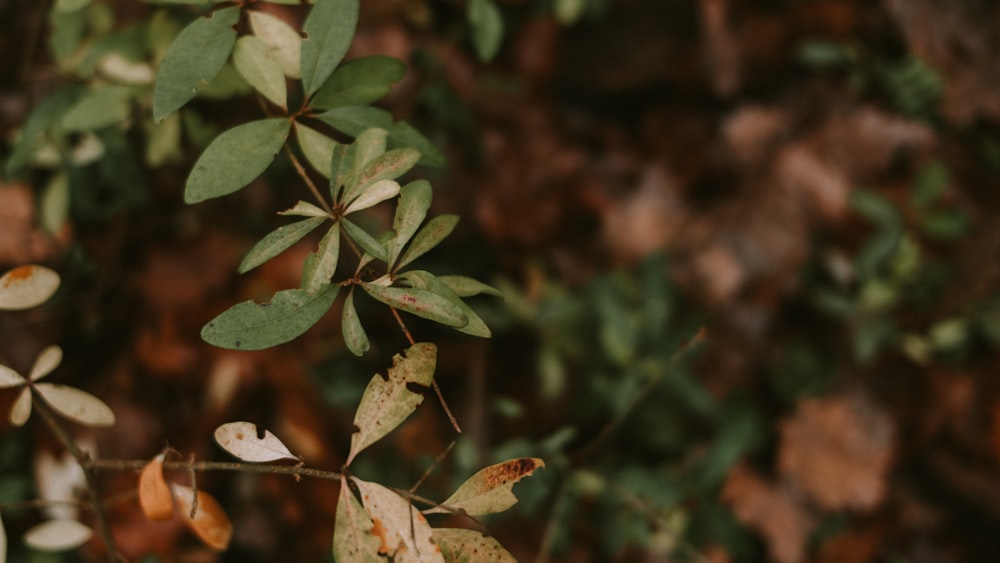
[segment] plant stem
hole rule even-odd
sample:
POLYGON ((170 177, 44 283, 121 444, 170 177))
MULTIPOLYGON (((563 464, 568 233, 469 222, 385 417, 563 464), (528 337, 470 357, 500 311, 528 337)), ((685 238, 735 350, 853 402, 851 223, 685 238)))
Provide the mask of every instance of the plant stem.
MULTIPOLYGON (((268 465, 237 462, 185 461, 163 461, 163 468, 190 471, 226 471, 252 473, 285 474, 301 477, 311 477, 330 480, 340 480, 341 473, 337 472, 310 468, 299 465, 268 465)), ((88 459, 86 467, 97 470, 103 469, 110 470, 131 470, 138 471, 142 469, 148 464, 150 460, 120 460, 88 459)))
POLYGON ((306 184, 320 205, 328 214, 332 214, 332 210, 330 206, 322 195, 318 188, 291 149, 289 144, 285 143, 284 147, 289 158, 298 174, 306 184))
POLYGON ((80 449, 73 438, 53 413, 52 408, 39 393, 33 392, 32 402, 35 408, 41 415, 51 430, 72 455, 83 471, 91 499, 91 506, 94 512, 97 523, 98 530, 106 545, 108 553, 108 561, 114 563, 124 559, 119 553, 105 512, 100 500, 100 491, 96 474, 88 464, 92 460, 89 454, 80 449))

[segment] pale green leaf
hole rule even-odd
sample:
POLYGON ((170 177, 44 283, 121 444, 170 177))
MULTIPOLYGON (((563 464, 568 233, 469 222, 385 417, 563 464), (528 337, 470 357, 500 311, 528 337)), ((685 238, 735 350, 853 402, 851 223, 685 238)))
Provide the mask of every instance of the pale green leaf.
POLYGON ((284 118, 273 118, 245 123, 226 131, 213 140, 199 158, 187 180, 184 197, 187 203, 193 203, 230 194, 241 189, 265 171, 284 144, 289 133, 291 122, 284 118))
POLYGON ((433 321, 454 327, 462 327, 468 323, 468 319, 459 307, 447 299, 427 290, 412 288, 386 287, 368 283, 361 283, 364 290, 375 299, 393 307, 433 321))
POLYGON ((11 408, 10 415, 10 421, 13 426, 18 427, 23 426, 30 416, 32 408, 32 397, 31 390, 26 387, 19 392, 19 394, 11 408))
MULTIPOLYGON (((484 468, 465 481, 450 497, 441 504, 451 510, 462 510, 473 516, 477 516, 501 512, 516 504, 517 499, 512 490, 514 484, 533 473, 535 469, 545 467, 544 461, 538 458, 516 458, 484 468)), ((424 512, 429 513, 446 513, 450 510, 441 507, 437 507, 424 512)))
POLYGON ((387 257, 387 252, 385 246, 378 240, 373 237, 360 227, 348 219, 342 217, 341 222, 347 235, 371 256, 380 260, 385 261, 387 257))
POLYGON ((250 300, 235 305, 205 325, 201 333, 202 338, 208 343, 224 348, 246 350, 257 350, 275 346, 289 341, 299 336, 319 321, 332 305, 340 289, 340 285, 329 285, 312 294, 302 289, 283 290, 276 293, 270 303, 260 304, 250 300))
POLYGON ((296 30, 282 20, 268 13, 256 10, 248 10, 248 17, 253 33, 267 45, 271 56, 275 59, 286 76, 297 79, 301 77, 301 52, 302 38, 296 30))
POLYGON ((180 113, 174 113, 158 123, 150 122, 147 128, 147 144, 145 148, 145 162, 152 167, 158 167, 168 162, 177 161, 182 157, 181 142, 181 118, 180 113))
POLYGON ((52 9, 58 12, 74 12, 83 8, 91 3, 91 0, 56 0, 56 1, 52 9))
POLYGON ((34 387, 44 400, 55 410, 63 416, 76 422, 87 426, 102 427, 112 426, 115 421, 115 416, 112 410, 102 401, 90 393, 77 388, 60 384, 46 383, 39 383, 34 387))
POLYGON ((471 27, 473 44, 480 60, 485 62, 493 59, 499 50, 503 35, 503 19, 499 10, 492 0, 469 0, 467 7, 467 19, 471 27))
POLYGON ((416 164, 420 157, 420 153, 410 148, 402 148, 388 151, 365 163, 353 179, 353 184, 343 193, 342 202, 350 202, 356 197, 370 189, 372 185, 383 180, 393 180, 404 174, 416 164))
POLYGON ((36 107, 22 127, 15 145, 6 162, 5 169, 7 174, 11 175, 32 160, 38 150, 42 148, 47 142, 47 132, 59 126, 65 113, 74 105, 83 89, 72 86, 67 86, 57 90, 43 101, 36 107))
POLYGON ((326 218, 330 216, 325 210, 314 204, 300 200, 299 200, 293 208, 278 212, 279 215, 294 216, 317 217, 322 217, 326 218))
POLYGON ((35 549, 45 551, 65 551, 79 547, 88 541, 92 535, 92 529, 77 521, 69 519, 57 519, 46 521, 35 526, 25 532, 23 538, 26 544, 35 549))
POLYGON ((334 223, 325 234, 318 247, 315 259, 304 275, 302 288, 309 292, 314 292, 330 282, 336 270, 339 259, 340 245, 340 228, 339 223, 334 223))
POLYGON ((41 379, 49 374, 59 366, 63 357, 63 350, 58 346, 51 345, 47 347, 39 354, 34 363, 29 374, 28 379, 32 381, 36 381, 41 379))
POLYGON ((457 295, 461 297, 467 297, 482 294, 486 294, 493 295, 497 297, 504 298, 503 292, 491 286, 467 276, 453 275, 443 275, 436 278, 446 285, 457 295))
POLYGON ((445 239, 453 231, 459 219, 457 215, 446 214, 432 218, 414 237, 409 246, 402 254, 396 267, 398 269, 410 263, 432 249, 445 239))
POLYGON ((317 0, 306 19, 303 27, 306 37, 301 46, 301 62, 302 80, 306 97, 312 96, 333 72, 346 53, 353 39, 358 20, 359 0, 317 0))
POLYGON ((333 545, 333 561, 342 562, 377 563, 386 561, 378 552, 383 543, 374 533, 374 524, 371 517, 364 509, 351 490, 346 476, 341 475, 340 490, 335 522, 333 545))
POLYGON ((232 455, 244 461, 260 463, 288 459, 295 460, 299 459, 272 433, 265 429, 262 437, 258 437, 257 425, 251 422, 240 421, 223 424, 217 427, 214 433, 214 438, 218 445, 232 455))
POLYGON ((331 162, 337 142, 331 138, 296 121, 295 127, 298 143, 307 160, 313 168, 327 178, 331 178, 331 162))
POLYGON ((199 18, 184 28, 176 38, 162 61, 154 88, 153 99, 153 116, 157 122, 180 108, 196 95, 199 90, 216 76, 229 57, 236 40, 235 24, 239 21, 240 7, 233 6, 216 11, 208 18, 199 18))
POLYGON ((376 127, 366 129, 359 134, 353 144, 355 148, 354 155, 354 159, 352 163, 352 178, 356 179, 362 172, 367 165, 383 155, 386 151, 387 131, 376 127))
POLYGON ((345 465, 349 466, 357 454, 389 433, 402 423, 423 401, 423 395, 409 390, 408 385, 415 384, 422 387, 430 387, 436 367, 437 347, 432 343, 418 343, 400 353, 393 356, 393 365, 388 370, 388 377, 384 378, 379 373, 374 376, 364 391, 354 419, 355 432, 352 436, 350 452, 345 465))
POLYGON ((483 320, 456 294, 447 286, 441 282, 431 273, 421 270, 407 271, 400 275, 399 279, 408 282, 412 287, 427 290, 444 298, 459 308, 468 320, 467 324, 456 328, 462 333, 489 339, 492 335, 490 330, 483 320))
POLYGON ((433 194, 430 183, 425 180, 418 180, 403 187, 400 192, 400 196, 395 213, 393 225, 395 234, 389 245, 388 263, 394 263, 403 249, 423 222, 431 205, 433 194))
POLYGON ((395 58, 382 55, 376 55, 351 60, 338 67, 312 98, 310 105, 315 108, 326 110, 344 106, 362 106, 367 105, 383 97, 391 91, 392 84, 403 78, 407 67, 403 62, 395 58))
POLYGON ((370 349, 370 342, 366 333, 362 325, 354 304, 353 298, 354 288, 352 287, 345 300, 342 313, 342 330, 345 343, 350 351, 357 356, 361 356, 370 349))
POLYGON ((67 131, 76 132, 94 130, 113 125, 123 125, 130 113, 130 91, 126 86, 111 85, 91 88, 65 113, 62 122, 62 128, 67 131))
POLYGON ((198 92, 198 96, 205 99, 221 101, 227 100, 236 96, 246 95, 252 92, 253 88, 242 76, 232 64, 226 63, 220 70, 214 79, 207 84, 198 92))
POLYGON ((379 522, 381 528, 375 532, 388 556, 393 557, 393 562, 404 563, 414 562, 425 563, 445 563, 440 549, 431 540, 433 531, 423 515, 409 501, 390 489, 376 483, 368 482, 352 477, 351 481, 357 485, 366 510, 372 519, 379 522))
POLYGON ((58 289, 60 282, 60 277, 56 272, 44 266, 32 265, 25 265, 6 272, 0 279, 0 310, 22 310, 40 305, 49 299, 58 289))
POLYGON ((312 217, 283 226, 270 233, 254 245, 244 258, 239 267, 239 272, 244 273, 254 268, 276 256, 300 240, 325 221, 325 216, 312 217))
POLYGON ((441 548, 442 554, 448 563, 517 563, 517 559, 498 542, 495 538, 487 536, 476 530, 455 528, 433 528, 432 540, 441 548))
POLYGON ((248 35, 238 38, 233 51, 233 62, 235 67, 249 84, 274 104, 283 108, 287 108, 287 97, 285 77, 277 61, 271 57, 267 46, 257 37, 248 35))
POLYGON ((0 389, 15 387, 27 384, 26 383, 26 379, 10 367, 0 364, 0 389))
POLYGON ((393 180, 380 180, 369 185, 345 208, 344 213, 348 214, 365 209, 369 208, 382 202, 393 198, 399 193, 400 187, 398 183, 393 180))
POLYGON ((566 25, 571 25, 578 21, 582 16, 588 4, 587 0, 556 0, 554 8, 554 14, 561 24, 566 25))

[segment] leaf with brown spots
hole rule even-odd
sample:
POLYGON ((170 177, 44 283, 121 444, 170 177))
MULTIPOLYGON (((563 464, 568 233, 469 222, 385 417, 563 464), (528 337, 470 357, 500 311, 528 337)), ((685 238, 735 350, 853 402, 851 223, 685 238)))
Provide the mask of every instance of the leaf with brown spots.
POLYGON ((172 518, 174 514, 174 507, 170 489, 164 478, 162 466, 165 455, 161 453, 153 458, 145 467, 140 476, 138 491, 140 505, 146 517, 152 520, 167 520, 172 518))
POLYGON ((432 538, 441 549, 446 561, 450 563, 516 563, 517 559, 495 539, 484 535, 476 530, 453 528, 438 528, 433 531, 432 538))
POLYGON ((340 493, 337 508, 333 544, 333 556, 335 561, 370 562, 385 561, 379 554, 384 554, 387 548, 384 542, 384 533, 380 526, 377 531, 372 519, 351 491, 346 478, 342 476, 340 493))
POLYGON ((382 546, 379 552, 391 557, 397 563, 411 562, 428 563, 446 563, 441 550, 431 539, 433 531, 426 519, 409 501, 390 489, 376 483, 368 482, 352 477, 351 481, 356 484, 361 494, 363 504, 374 524, 372 531, 380 541, 382 546))
POLYGON ((254 423, 242 421, 223 424, 215 429, 214 436, 216 442, 229 453, 242 460, 250 462, 267 462, 285 459, 298 459, 273 433, 265 429, 262 437, 258 437, 257 427, 254 423))
POLYGON ((357 431, 352 435, 351 448, 347 462, 348 466, 358 453, 390 432, 405 420, 423 400, 423 396, 408 389, 408 384, 415 384, 425 388, 431 385, 436 365, 437 347, 431 343, 418 343, 393 357, 393 365, 388 371, 388 378, 384 379, 379 373, 374 376, 364 392, 354 420, 357 431))
POLYGON ((517 503, 517 499, 512 490, 514 484, 520 481, 523 477, 531 475, 535 469, 545 467, 544 461, 538 458, 517 458, 484 468, 465 481, 442 505, 448 509, 438 507, 427 510, 426 513, 444 513, 454 510, 460 509, 473 516, 483 515, 501 512, 517 503))
POLYGON ((37 306, 48 300, 56 291, 60 283, 60 276, 51 269, 42 266, 32 265, 24 265, 9 271, 0 278, 0 310, 21 310, 37 306))

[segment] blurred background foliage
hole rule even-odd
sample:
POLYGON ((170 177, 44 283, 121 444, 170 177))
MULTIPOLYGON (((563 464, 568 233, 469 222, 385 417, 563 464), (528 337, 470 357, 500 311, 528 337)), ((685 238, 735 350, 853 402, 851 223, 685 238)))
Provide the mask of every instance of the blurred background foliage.
MULTIPOLYGON (((419 128, 446 152, 448 168, 421 170, 436 186, 435 211, 462 215, 457 235, 419 264, 432 272, 465 274, 496 283, 507 301, 472 300, 496 336, 484 343, 414 320, 414 334, 441 347, 439 380, 465 431, 457 437, 431 402, 357 467, 358 475, 406 487, 455 439, 457 444, 420 492, 441 497, 482 464, 520 455, 543 456, 549 466, 515 488, 521 501, 510 514, 488 521, 489 530, 523 561, 864 561, 906 562, 1000 559, 1000 389, 995 378, 1000 340, 1000 196, 1000 10, 993 1, 693 0, 364 0, 358 37, 348 57, 387 53, 408 63, 408 75, 380 105, 419 128)), ((210 429, 229 420, 253 420, 273 430, 312 466, 338 468, 345 456, 353 409, 367 381, 403 343, 392 318, 359 301, 374 348, 360 361, 340 346, 336 311, 303 338, 274 350, 242 355, 200 343, 199 328, 231 303, 295 285, 311 239, 246 277, 234 275, 241 256, 303 192, 283 155, 251 188, 221 202, 185 207, 180 189, 195 156, 220 130, 260 115, 261 107, 230 68, 178 115, 154 125, 150 117, 151 78, 171 39, 199 10, 177 5, 98 0, 0 1, 0 125, 6 174, 0 189, 0 265, 45 262, 62 272, 65 285, 50 308, 26 316, 0 315, 0 357, 22 369, 42 346, 57 340, 67 352, 59 377, 102 395, 122 421, 114 431, 94 436, 103 457, 147 458, 169 443, 186 454, 219 458, 210 429)), ((116 505, 112 517, 124 551, 137 560, 316 561, 328 560, 336 495, 327 484, 266 477, 206 476, 203 483, 225 502, 238 530, 229 553, 209 554, 176 527, 153 528, 128 501, 116 505)), ((5 502, 44 496, 59 475, 42 428, 2 429, 0 495, 5 502)), ((257 1, 250 5, 298 25, 304 10, 257 1)), ((3 516, 12 537, 40 518, 36 510, 3 516)), ((106 491, 125 490, 134 476, 107 475, 106 491)), ((93 557, 94 546, 65 560, 93 557)))

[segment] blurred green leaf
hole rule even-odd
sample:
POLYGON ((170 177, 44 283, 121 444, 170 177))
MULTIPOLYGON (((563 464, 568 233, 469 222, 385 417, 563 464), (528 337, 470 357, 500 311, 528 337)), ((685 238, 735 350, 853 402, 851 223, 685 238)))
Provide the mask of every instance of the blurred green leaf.
POLYGON ((503 36, 504 22, 499 10, 492 0, 469 0, 467 7, 467 20, 471 27, 473 44, 480 60, 484 62, 492 60, 496 55, 500 47, 503 36))
POLYGON ((155 120, 159 121, 183 106, 206 84, 216 76, 229 57, 236 40, 236 31, 234 27, 239 20, 240 8, 233 6, 216 11, 208 18, 199 18, 184 28, 174 41, 161 64, 154 87, 153 100, 153 115, 155 120))
POLYGON ((113 85, 90 88, 85 93, 66 113, 62 121, 62 129, 74 132, 99 129, 107 126, 124 124, 130 113, 130 91, 127 87, 113 85))

